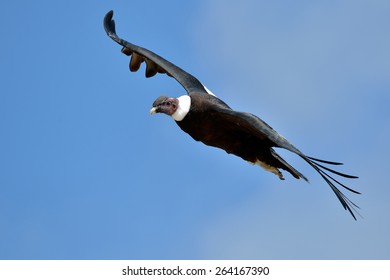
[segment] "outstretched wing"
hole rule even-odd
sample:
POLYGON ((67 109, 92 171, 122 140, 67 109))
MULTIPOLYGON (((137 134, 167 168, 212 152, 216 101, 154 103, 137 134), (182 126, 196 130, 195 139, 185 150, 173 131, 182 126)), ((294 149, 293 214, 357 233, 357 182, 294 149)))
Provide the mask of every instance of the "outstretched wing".
POLYGON ((118 37, 115 30, 115 23, 113 19, 113 11, 109 11, 104 18, 104 27, 108 36, 120 45, 123 46, 122 51, 125 55, 131 56, 130 64, 129 65, 130 71, 134 72, 138 70, 143 62, 146 62, 146 69, 145 76, 148 78, 153 76, 158 73, 164 73, 176 79, 185 89, 189 95, 192 93, 201 93, 208 94, 207 90, 198 79, 160 56, 144 48, 140 47, 118 37))
POLYGON ((269 142, 271 146, 283 148, 288 150, 298 155, 306 161, 311 166, 315 169, 331 188, 341 203, 345 210, 349 211, 356 221, 355 213, 358 213, 356 208, 360 208, 346 197, 343 192, 341 192, 337 186, 339 186, 353 193, 360 194, 360 193, 348 187, 330 175, 329 172, 345 178, 353 179, 358 177, 342 173, 325 166, 322 164, 335 165, 341 165, 342 163, 328 161, 322 160, 307 156, 300 151, 290 143, 281 135, 266 123, 256 116, 252 114, 234 111, 226 108, 218 107, 218 112, 224 117, 225 121, 231 122, 259 138, 269 142))
POLYGON ((271 142, 271 146, 283 148, 295 153, 299 155, 304 155, 285 138, 273 129, 273 128, 256 116, 250 113, 240 112, 229 109, 224 108, 219 106, 217 110, 223 116, 226 121, 232 122, 253 134, 258 138, 271 142))

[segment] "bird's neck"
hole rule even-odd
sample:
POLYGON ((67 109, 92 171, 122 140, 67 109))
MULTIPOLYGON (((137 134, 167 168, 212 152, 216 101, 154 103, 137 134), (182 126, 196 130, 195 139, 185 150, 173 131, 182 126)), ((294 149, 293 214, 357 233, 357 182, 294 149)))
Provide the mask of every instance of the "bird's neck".
POLYGON ((177 109, 174 114, 171 115, 172 118, 176 121, 180 121, 184 119, 184 118, 188 113, 190 109, 191 104, 191 100, 190 96, 186 95, 184 95, 177 98, 179 102, 178 108, 177 109))

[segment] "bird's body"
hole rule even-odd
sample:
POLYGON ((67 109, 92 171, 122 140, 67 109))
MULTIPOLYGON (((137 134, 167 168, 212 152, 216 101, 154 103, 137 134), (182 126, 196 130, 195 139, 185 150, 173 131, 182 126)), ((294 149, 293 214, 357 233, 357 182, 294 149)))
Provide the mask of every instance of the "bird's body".
MULTIPOLYGON (((181 120, 176 122, 181 129, 192 137, 195 141, 200 141, 206 145, 216 147, 225 150, 227 153, 236 155, 253 164, 257 164, 265 169, 274 173, 283 178, 281 173, 277 168, 281 168, 288 171, 296 178, 305 177, 285 162, 274 157, 272 153, 276 154, 272 148, 278 145, 263 135, 256 136, 244 126, 242 126, 233 118, 227 118, 227 114, 222 114, 222 109, 226 112, 238 114, 222 101, 211 94, 205 98, 202 94, 193 94, 191 97, 191 107, 186 117, 181 120)), ((270 128, 270 130, 276 132, 270 128)))
POLYGON ((166 74, 177 80, 186 90, 188 94, 177 98, 162 96, 156 99, 150 113, 164 113, 172 117, 183 131, 189 134, 194 140, 203 142, 204 144, 225 150, 228 154, 233 154, 253 164, 257 164, 265 169, 277 175, 280 179, 284 179, 280 169, 288 171, 294 178, 307 180, 305 176, 300 173, 276 153, 273 147, 283 148, 298 155, 314 168, 328 184, 334 192, 345 209, 356 219, 353 211, 356 206, 335 186, 338 185, 354 193, 358 192, 346 186, 331 176, 326 171, 348 178, 357 178, 357 177, 338 172, 322 164, 338 165, 342 163, 326 161, 307 156, 295 147, 266 123, 253 114, 235 111, 212 93, 196 78, 170 62, 150 51, 119 38, 116 34, 114 21, 112 20, 113 12, 111 11, 105 16, 104 26, 107 33, 114 41, 123 46, 122 52, 131 57, 129 68, 133 72, 138 70, 144 61, 146 65, 146 77, 151 77, 158 73, 166 74))

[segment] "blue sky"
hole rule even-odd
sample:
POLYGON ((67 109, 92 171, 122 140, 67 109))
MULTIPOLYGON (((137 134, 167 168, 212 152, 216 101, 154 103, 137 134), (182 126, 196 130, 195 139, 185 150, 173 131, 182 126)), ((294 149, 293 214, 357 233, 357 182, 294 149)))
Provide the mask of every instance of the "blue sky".
POLYGON ((390 190, 388 181, 390 78, 390 1, 195 1, 38 1, 6 1, 1 3, 0 86, 0 259, 390 259, 390 190), (347 195, 361 207, 362 218, 355 222, 341 206, 329 188, 307 164, 293 155, 280 151, 290 163, 308 177, 311 183, 296 180, 287 174, 285 181, 220 150, 208 147, 194 141, 164 115, 151 116, 147 113, 158 95, 181 96, 185 91, 173 80, 164 75, 145 80, 143 72, 131 73, 127 69, 128 59, 120 53, 120 48, 105 35, 102 24, 103 16, 112 8, 115 12, 118 34, 163 56, 199 78, 209 89, 235 109, 254 113, 267 122, 307 155, 346 163, 338 170, 360 176, 358 180, 346 182, 364 195, 347 195))

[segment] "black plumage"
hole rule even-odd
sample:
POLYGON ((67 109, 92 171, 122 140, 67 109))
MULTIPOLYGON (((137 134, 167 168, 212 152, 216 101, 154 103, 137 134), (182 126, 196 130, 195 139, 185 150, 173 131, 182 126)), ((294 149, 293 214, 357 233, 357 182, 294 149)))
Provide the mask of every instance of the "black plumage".
MULTIPOLYGON (((151 77, 159 73, 166 74, 179 82, 187 92, 190 99, 189 111, 184 113, 183 118, 176 121, 180 128, 191 136, 194 140, 202 142, 207 145, 223 149, 228 153, 236 155, 251 163, 257 164, 279 176, 280 179, 284 179, 279 169, 287 170, 296 179, 302 178, 307 181, 306 177, 295 169, 276 153, 273 147, 283 148, 297 154, 316 170, 332 189, 344 208, 349 211, 355 220, 358 206, 352 202, 336 186, 340 186, 351 192, 358 194, 360 193, 348 187, 332 176, 328 172, 347 178, 357 178, 356 176, 348 175, 334 170, 324 165, 341 165, 341 163, 322 160, 307 156, 291 144, 271 127, 255 115, 248 113, 234 111, 224 102, 209 92, 199 80, 185 71, 151 51, 128 42, 117 36, 115 29, 115 23, 113 19, 113 11, 109 11, 104 18, 104 28, 109 37, 122 46, 122 52, 131 57, 129 67, 132 72, 139 70, 142 63, 146 63, 145 77, 151 77)), ((151 113, 160 112, 173 116, 180 105, 179 99, 162 96, 155 101, 151 113)))

